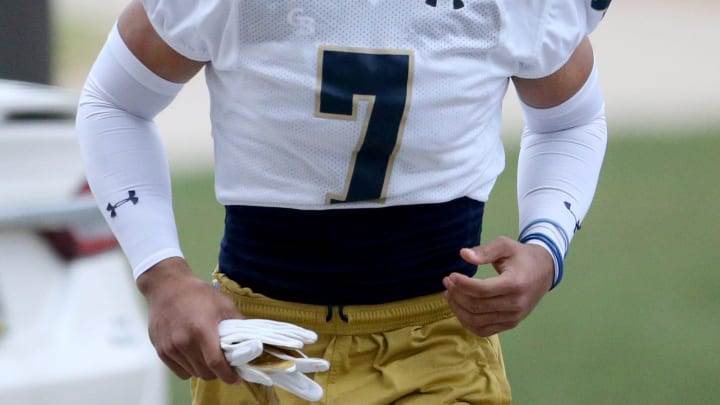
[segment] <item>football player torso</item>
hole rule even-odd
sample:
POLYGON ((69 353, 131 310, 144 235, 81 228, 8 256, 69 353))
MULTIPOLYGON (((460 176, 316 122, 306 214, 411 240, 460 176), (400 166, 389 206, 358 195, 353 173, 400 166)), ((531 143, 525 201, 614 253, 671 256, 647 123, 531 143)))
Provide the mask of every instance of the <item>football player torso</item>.
POLYGON ((312 0, 143 0, 158 35, 187 58, 208 62, 205 72, 211 99, 211 120, 215 148, 217 200, 227 206, 226 231, 220 254, 220 269, 241 284, 277 298, 314 303, 376 303, 440 291, 442 276, 456 270, 472 276, 476 269, 459 258, 458 249, 479 243, 483 205, 504 165, 501 125, 502 102, 511 76, 542 77, 559 69, 603 15, 590 7, 590 0, 517 0, 413 1, 365 0, 339 2, 312 0))

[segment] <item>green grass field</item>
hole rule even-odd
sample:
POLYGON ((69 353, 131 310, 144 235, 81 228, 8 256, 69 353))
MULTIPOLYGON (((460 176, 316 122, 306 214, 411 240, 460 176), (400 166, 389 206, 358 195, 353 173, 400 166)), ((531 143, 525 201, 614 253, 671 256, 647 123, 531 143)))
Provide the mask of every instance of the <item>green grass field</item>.
MULTIPOLYGON (((696 129, 685 137, 626 134, 611 137, 604 168, 594 204, 572 246, 563 283, 544 299, 532 315, 516 329, 502 334, 504 353, 516 405, 674 404, 720 404, 720 248, 720 184, 720 131, 696 129)), ((183 245, 192 266, 207 279, 214 264, 222 226, 222 209, 214 200, 210 172, 174 177, 176 209, 183 245)), ((483 241, 503 234, 514 236, 517 227, 514 185, 516 150, 508 150, 508 168, 499 181, 487 207, 483 241)), ((174 405, 189 405, 187 383, 173 379, 174 405)), ((490 275, 489 270, 482 270, 481 276, 490 275)))

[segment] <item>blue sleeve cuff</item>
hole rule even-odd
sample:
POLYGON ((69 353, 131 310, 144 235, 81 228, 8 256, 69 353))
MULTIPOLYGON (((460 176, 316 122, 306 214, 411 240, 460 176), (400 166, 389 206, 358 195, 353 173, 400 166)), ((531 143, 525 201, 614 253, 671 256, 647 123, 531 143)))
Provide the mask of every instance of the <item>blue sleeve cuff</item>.
POLYGON ((556 266, 554 279, 550 290, 554 289, 561 281, 564 273, 564 256, 562 255, 560 250, 552 239, 541 233, 533 233, 520 237, 520 243, 526 243, 532 240, 535 240, 540 242, 546 246, 553 257, 556 266))

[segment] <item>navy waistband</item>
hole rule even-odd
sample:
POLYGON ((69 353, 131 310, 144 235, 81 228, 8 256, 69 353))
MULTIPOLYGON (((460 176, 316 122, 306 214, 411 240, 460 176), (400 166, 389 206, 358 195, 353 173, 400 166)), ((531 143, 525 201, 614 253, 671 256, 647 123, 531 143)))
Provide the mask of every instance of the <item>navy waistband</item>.
POLYGON ((445 203, 358 209, 339 209, 312 211, 268 207, 226 206, 225 230, 219 257, 219 270, 241 285, 275 299, 323 305, 340 304, 373 304, 432 294, 443 290, 442 277, 454 271, 473 276, 477 267, 464 262, 459 255, 459 249, 479 244, 484 203, 467 198, 461 198, 445 203))

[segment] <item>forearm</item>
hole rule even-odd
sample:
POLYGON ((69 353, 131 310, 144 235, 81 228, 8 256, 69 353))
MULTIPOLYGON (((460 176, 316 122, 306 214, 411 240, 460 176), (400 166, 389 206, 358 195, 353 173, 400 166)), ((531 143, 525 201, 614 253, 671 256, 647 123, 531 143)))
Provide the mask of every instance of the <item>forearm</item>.
POLYGON ((575 232, 580 229, 581 224, 588 211, 594 196, 607 143, 607 129, 603 101, 598 82, 597 71, 593 72, 577 94, 559 106, 547 109, 534 109, 524 104, 527 124, 522 139, 518 167, 518 179, 517 188, 519 212, 520 241, 540 244, 552 254, 555 262, 555 277, 553 287, 559 283, 563 274, 563 262, 575 232))
POLYGON ((172 207, 169 167, 162 143, 152 118, 167 105, 182 86, 161 79, 143 66, 126 47, 118 33, 114 29, 89 75, 80 98, 77 116, 77 132, 87 178, 99 207, 128 258, 136 278, 156 263, 168 257, 182 257, 172 207))

